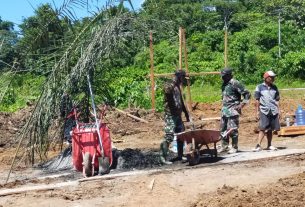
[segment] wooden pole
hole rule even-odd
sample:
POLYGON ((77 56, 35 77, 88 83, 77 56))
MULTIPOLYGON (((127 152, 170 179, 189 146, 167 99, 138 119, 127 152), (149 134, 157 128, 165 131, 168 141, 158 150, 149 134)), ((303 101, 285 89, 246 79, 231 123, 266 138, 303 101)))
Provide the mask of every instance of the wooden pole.
POLYGON ((225 26, 225 30, 224 41, 224 63, 226 68, 228 65, 228 59, 227 54, 228 56, 228 47, 227 49, 228 43, 228 30, 227 26, 225 26))
MULTIPOLYGON (((183 42, 184 52, 185 66, 185 70, 187 74, 189 73, 188 66, 188 62, 187 49, 186 44, 185 29, 181 30, 183 31, 183 42)), ((187 81, 187 91, 188 103, 187 101, 188 109, 191 110, 192 108, 192 102, 191 95, 190 84, 190 80, 188 76, 187 81)))
POLYGON ((154 53, 153 48, 153 36, 151 31, 150 33, 150 72, 151 88, 151 98, 152 110, 155 111, 155 90, 154 73, 154 60, 153 51, 154 53))
MULTIPOLYGON (((217 71, 213 71, 215 72, 190 72, 185 74, 188 76, 197 76, 212 75, 218 75, 221 73, 217 71)), ((154 74, 154 77, 170 77, 174 76, 174 73, 165 73, 161 74, 154 74)), ((149 77, 148 75, 147 77, 149 77)))
POLYGON ((114 107, 115 110, 121 113, 134 119, 140 121, 144 123, 149 123, 149 122, 143 119, 133 115, 124 111, 114 107))
POLYGON ((179 70, 183 69, 182 68, 182 58, 183 42, 183 33, 182 29, 183 31, 182 27, 179 27, 179 70))

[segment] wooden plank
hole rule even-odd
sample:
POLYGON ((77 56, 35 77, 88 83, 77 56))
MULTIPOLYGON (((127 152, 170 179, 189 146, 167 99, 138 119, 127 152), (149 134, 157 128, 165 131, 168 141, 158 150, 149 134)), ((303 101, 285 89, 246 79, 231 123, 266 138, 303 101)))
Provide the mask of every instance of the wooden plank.
POLYGON ((281 128, 278 134, 280 136, 298 135, 300 135, 305 134, 305 126, 289 126, 287 127, 281 127, 281 128))
POLYGON ((149 123, 149 122, 143 119, 133 115, 124 111, 117 108, 113 107, 115 110, 121 113, 130 117, 134 119, 145 123, 149 123))
POLYGON ((14 189, 6 189, 0 190, 0 197, 9 195, 16 194, 25 193, 33 191, 43 191, 52 190, 69 186, 76 186, 78 185, 78 181, 67 181, 69 182, 65 182, 53 184, 46 184, 35 186, 26 186, 14 189))
POLYGON ((208 117, 210 118, 205 118, 199 119, 202 121, 217 121, 221 120, 221 117, 208 117))

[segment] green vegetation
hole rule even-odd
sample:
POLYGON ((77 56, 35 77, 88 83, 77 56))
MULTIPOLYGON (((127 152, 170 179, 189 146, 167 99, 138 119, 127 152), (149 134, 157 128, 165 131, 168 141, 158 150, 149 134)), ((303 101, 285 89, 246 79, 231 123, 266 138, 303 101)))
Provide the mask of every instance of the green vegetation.
MULTIPOLYGON (((77 20, 54 9, 49 4, 41 5, 36 11, 34 16, 25 19, 21 25, 21 35, 17 37, 17 33, 13 28, 13 23, 0 19, 0 84, 5 94, 0 100, 0 111, 14 111, 37 99, 44 85, 44 81, 48 79, 53 67, 57 64, 71 44, 76 45, 73 54, 69 54, 63 76, 70 72, 82 55, 82 45, 90 44, 90 39, 85 38, 88 33, 80 34, 86 27, 88 32, 98 30, 97 25, 105 25, 109 19, 120 13, 130 14, 130 21, 125 29, 130 35, 125 37, 110 51, 103 54, 95 66, 94 75, 94 89, 98 103, 106 101, 121 108, 130 106, 150 108, 150 81, 148 77, 150 64, 149 55, 149 42, 148 37, 149 31, 153 31, 154 41, 154 57, 155 73, 173 72, 178 67, 178 30, 180 26, 186 29, 189 68, 190 72, 218 71, 224 67, 224 25, 228 25, 229 66, 233 68, 236 78, 253 90, 256 84, 261 83, 263 71, 274 70, 278 75, 277 85, 281 88, 304 87, 305 71, 305 2, 301 0, 254 0, 250 1, 242 0, 146 0, 139 11, 135 13, 127 9, 121 4, 112 7, 97 16, 77 20), (278 28, 279 15, 281 27, 281 44, 279 45, 278 28), (94 19, 95 26, 90 22, 94 19)), ((218 75, 191 78, 193 100, 200 102, 214 102, 220 99, 219 89, 221 82, 218 75)), ((162 111, 162 84, 165 79, 157 78, 156 83, 156 91, 157 109, 162 111)), ((87 89, 77 88, 77 84, 71 93, 76 98, 87 89)))
POLYGON ((28 104, 33 104, 33 103, 38 97, 41 92, 43 83, 46 77, 42 76, 37 76, 30 74, 23 74, 21 75, 14 75, 9 88, 4 96, 0 105, 0 111, 7 111, 12 112, 24 107, 28 104))

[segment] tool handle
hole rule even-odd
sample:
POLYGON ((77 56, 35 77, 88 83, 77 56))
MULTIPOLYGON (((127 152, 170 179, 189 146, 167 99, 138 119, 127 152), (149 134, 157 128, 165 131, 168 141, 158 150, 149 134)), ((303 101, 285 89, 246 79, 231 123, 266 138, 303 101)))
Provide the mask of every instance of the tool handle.
POLYGON ((87 76, 88 84, 91 98, 93 113, 95 120, 96 129, 98 136, 100 146, 101 150, 101 154, 103 158, 104 156, 104 151, 102 142, 102 138, 100 132, 100 126, 97 118, 96 109, 94 101, 94 98, 91 85, 90 78, 88 74, 87 76))

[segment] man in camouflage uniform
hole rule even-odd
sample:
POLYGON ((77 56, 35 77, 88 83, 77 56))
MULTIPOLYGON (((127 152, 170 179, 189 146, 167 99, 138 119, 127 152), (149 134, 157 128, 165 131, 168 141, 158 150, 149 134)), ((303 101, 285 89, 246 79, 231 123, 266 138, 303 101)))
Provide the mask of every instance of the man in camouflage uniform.
MULTIPOLYGON (((165 122, 165 129, 164 127, 165 133, 164 139, 160 145, 160 153, 161 163, 166 164, 170 164, 173 163, 167 160, 169 144, 173 141, 174 137, 174 133, 178 133, 185 130, 181 115, 183 111, 188 122, 189 120, 189 115, 184 104, 180 88, 186 81, 186 73, 182 70, 180 70, 176 72, 173 80, 169 81, 165 83, 163 88, 164 94, 164 100, 165 122)), ((177 160, 182 160, 183 152, 183 142, 177 140, 177 144, 178 154, 177 160)))
POLYGON ((222 88, 222 100, 221 121, 221 125, 220 130, 222 134, 225 134, 228 130, 233 129, 228 136, 222 137, 222 142, 221 149, 218 151, 221 152, 236 153, 238 150, 238 137, 239 117, 241 114, 241 109, 248 103, 251 96, 250 92, 237 80, 233 79, 232 71, 230 68, 226 68, 220 73, 223 81, 222 88), (233 148, 229 149, 229 137, 233 138, 232 139, 232 147, 233 148), (243 95, 243 101, 240 99, 243 95))

